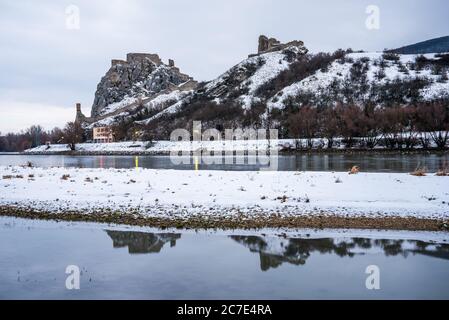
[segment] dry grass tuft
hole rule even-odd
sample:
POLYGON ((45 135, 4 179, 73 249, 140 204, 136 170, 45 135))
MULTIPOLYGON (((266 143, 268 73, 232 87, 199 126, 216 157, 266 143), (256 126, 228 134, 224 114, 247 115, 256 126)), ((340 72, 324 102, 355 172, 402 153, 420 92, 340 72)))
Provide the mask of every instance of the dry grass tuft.
POLYGON ((23 175, 5 175, 1 178, 6 179, 23 179, 23 175))
POLYGON ((32 168, 34 167, 32 162, 28 161, 24 164, 20 166, 23 168, 28 168, 26 167, 31 168, 32 168))
POLYGON ((419 167, 415 169, 416 170, 410 173, 411 175, 421 177, 426 176, 427 170, 425 167, 419 167))
POLYGON ((360 170, 359 166, 353 166, 350 170, 349 174, 357 174, 361 171, 360 170))
POLYGON ((438 170, 436 174, 436 176, 449 176, 449 170, 447 166, 443 167, 443 168, 438 170))

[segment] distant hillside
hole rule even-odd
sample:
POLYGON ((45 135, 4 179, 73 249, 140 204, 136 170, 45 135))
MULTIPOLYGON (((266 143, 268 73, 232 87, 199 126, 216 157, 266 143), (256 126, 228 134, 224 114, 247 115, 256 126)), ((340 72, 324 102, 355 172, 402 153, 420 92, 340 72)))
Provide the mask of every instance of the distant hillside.
POLYGON ((172 131, 179 128, 189 129, 193 120, 202 121, 204 128, 222 128, 275 126, 285 130, 289 125, 291 116, 307 105, 322 110, 341 105, 391 107, 438 101, 449 99, 449 54, 401 54, 377 52, 358 52, 339 50, 333 53, 310 53, 301 41, 293 41, 283 44, 275 39, 260 36, 258 53, 251 55, 213 80, 197 84, 171 64, 165 65, 151 55, 129 56, 126 62, 115 61, 98 86, 91 118, 78 117, 87 127, 116 125, 123 136, 129 136, 133 126, 142 127, 158 139, 167 139, 172 131), (129 77, 137 73, 136 78, 129 77))
POLYGON ((417 54, 438 53, 449 52, 449 36, 444 36, 446 37, 442 37, 429 40, 410 45, 388 51, 400 54, 417 54))

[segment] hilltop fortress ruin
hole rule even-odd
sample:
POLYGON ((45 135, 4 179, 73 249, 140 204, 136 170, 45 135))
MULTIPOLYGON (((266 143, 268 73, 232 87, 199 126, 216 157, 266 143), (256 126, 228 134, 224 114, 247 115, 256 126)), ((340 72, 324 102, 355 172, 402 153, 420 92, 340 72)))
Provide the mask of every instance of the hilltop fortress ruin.
POLYGON ((176 90, 183 91, 187 91, 195 89, 198 84, 193 78, 188 75, 181 72, 179 68, 175 66, 174 60, 169 59, 167 64, 163 63, 158 54, 144 53, 127 53, 126 60, 112 59, 110 68, 103 77, 97 87, 90 117, 86 116, 82 113, 80 103, 76 107, 76 121, 85 124, 90 124, 98 121, 110 116, 126 111, 135 106, 146 102, 162 94, 166 94, 176 90), (119 103, 127 98, 140 98, 135 102, 131 102, 113 110, 109 110, 108 106, 115 103, 119 103))
MULTIPOLYGON (((116 59, 112 59, 111 62, 111 68, 117 65, 130 65, 138 63, 142 63, 142 61, 147 60, 152 61, 155 65, 159 66, 164 64, 158 54, 144 53, 128 53, 126 57, 126 60, 116 59)), ((174 68, 179 72, 180 72, 179 68, 175 67, 175 63, 173 59, 168 59, 168 66, 172 68, 174 68)), ((192 79, 191 77, 188 78, 192 79)))
POLYGON ((284 44, 275 38, 268 38, 268 37, 264 35, 260 35, 259 37, 258 44, 258 50, 257 54, 250 54, 248 57, 258 56, 259 55, 271 52, 280 51, 290 46, 303 47, 304 45, 303 41, 294 40, 284 44))

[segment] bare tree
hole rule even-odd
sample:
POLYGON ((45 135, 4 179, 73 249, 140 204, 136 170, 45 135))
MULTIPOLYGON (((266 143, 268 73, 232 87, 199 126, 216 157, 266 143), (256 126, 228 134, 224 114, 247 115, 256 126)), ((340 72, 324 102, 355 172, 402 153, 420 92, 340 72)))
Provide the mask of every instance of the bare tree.
POLYGON ((339 105, 336 107, 336 111, 339 115, 338 120, 339 131, 347 148, 352 148, 356 142, 356 138, 359 134, 359 121, 361 110, 358 106, 352 105, 339 105))
POLYGON ((373 106, 366 106, 364 111, 360 110, 357 114, 356 118, 358 126, 358 130, 362 140, 365 147, 372 149, 377 146, 381 138, 381 132, 380 123, 381 115, 380 111, 373 106))
POLYGON ((289 117, 288 121, 289 131, 297 138, 305 138, 307 141, 307 146, 309 149, 313 147, 313 139, 316 135, 318 131, 318 120, 316 108, 314 108, 307 106, 305 106, 300 108, 299 112, 296 113, 289 117))
POLYGON ((401 107, 397 106, 398 107, 389 107, 384 109, 382 113, 381 122, 381 130, 384 138, 385 146, 391 149, 402 148, 402 134, 404 130, 404 122, 402 118, 404 115, 401 107))
POLYGON ((48 134, 49 141, 54 144, 57 144, 63 142, 64 136, 64 131, 57 127, 56 127, 52 129, 48 134))
POLYGON ((420 128, 428 133, 436 145, 438 149, 443 149, 446 147, 449 137, 449 106, 446 105, 440 102, 437 102, 426 105, 420 105, 418 113, 418 119, 420 128))
POLYGON ((419 138, 422 148, 427 149, 429 149, 431 143, 431 139, 430 135, 428 131, 429 130, 429 126, 427 118, 428 117, 427 108, 428 106, 423 104, 419 104, 416 109, 416 127, 420 134, 419 138))
POLYGON ((77 143, 81 143, 83 140, 83 134, 84 134, 83 130, 81 126, 78 122, 68 122, 65 127, 64 130, 64 136, 63 141, 69 146, 70 150, 75 151, 77 143))
POLYGON ((44 143, 43 139, 45 139, 46 135, 46 134, 42 126, 38 125, 34 125, 32 126, 26 130, 26 135, 28 135, 31 142, 31 147, 33 148, 38 146, 44 143))
POLYGON ((329 149, 333 148, 335 139, 339 133, 339 128, 338 115, 334 107, 329 107, 324 109, 321 113, 319 118, 320 120, 320 130, 323 137, 327 139, 328 143, 327 144, 327 148, 329 149))
POLYGON ((417 120, 417 110, 415 106, 408 106, 403 108, 403 115, 402 119, 403 123, 403 127, 405 131, 402 136, 402 141, 407 149, 411 149, 415 147, 418 143, 418 139, 417 120))

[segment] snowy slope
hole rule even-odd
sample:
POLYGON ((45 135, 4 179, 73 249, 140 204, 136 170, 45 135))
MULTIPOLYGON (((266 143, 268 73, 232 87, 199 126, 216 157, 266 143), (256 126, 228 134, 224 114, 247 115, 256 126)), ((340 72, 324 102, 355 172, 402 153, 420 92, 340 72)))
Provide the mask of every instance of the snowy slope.
MULTIPOLYGON (((346 62, 334 61, 327 71, 323 71, 319 70, 314 74, 279 91, 274 97, 269 100, 268 105, 269 109, 276 108, 281 109, 285 107, 284 103, 286 99, 300 95, 310 93, 314 95, 318 95, 324 92, 328 92, 334 80, 344 81, 350 77, 351 68, 356 61, 366 60, 368 69, 366 73, 367 80, 369 85, 381 85, 396 80, 409 81, 418 78, 428 78, 432 83, 421 90, 422 100, 428 100, 437 99, 442 97, 449 96, 449 81, 439 82, 441 77, 432 73, 431 68, 425 68, 419 71, 411 68, 418 55, 399 55, 399 60, 402 64, 404 70, 400 70, 399 63, 382 59, 383 52, 375 52, 373 53, 352 53, 346 55, 346 62), (382 68, 386 76, 380 79, 376 76, 382 68), (380 65, 382 60, 386 65, 383 69, 380 65)), ((429 59, 437 59, 434 54, 426 54, 425 57, 429 59)), ((368 100, 368 94, 363 97, 368 100)), ((342 92, 344 88, 339 88, 342 92)))
MULTIPOLYGON (((157 110, 162 110, 161 112, 172 105, 177 103, 194 91, 187 91, 176 90, 169 92, 165 92, 155 95, 150 98, 146 97, 137 99, 126 98, 122 101, 108 106, 110 109, 112 114, 101 119, 88 126, 89 129, 95 126, 109 126, 121 120, 133 116, 137 110, 141 112, 146 111, 151 112, 157 110), (121 109, 126 109, 123 111, 118 113, 116 112, 121 109)), ((136 121, 136 123, 145 124, 153 119, 148 119, 143 121, 136 121)))
POLYGON ((272 80, 283 71, 286 70, 293 61, 287 59, 287 52, 293 52, 300 56, 306 52, 304 48, 293 46, 281 51, 268 53, 257 56, 251 57, 243 61, 216 79, 207 84, 206 89, 206 94, 210 94, 221 98, 225 97, 233 90, 246 88, 247 93, 240 95, 237 99, 242 105, 246 109, 250 108, 254 101, 261 101, 256 95, 256 90, 266 83, 272 80), (226 94, 222 95, 215 93, 225 86, 226 86, 226 94), (243 76, 253 68, 257 69, 247 77, 243 76), (230 79, 234 82, 238 82, 238 85, 227 85, 230 79))

